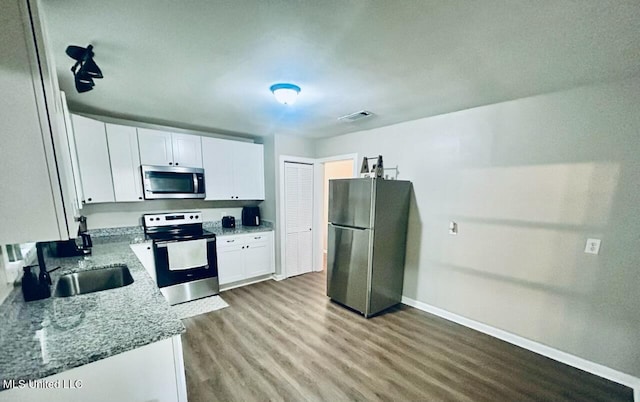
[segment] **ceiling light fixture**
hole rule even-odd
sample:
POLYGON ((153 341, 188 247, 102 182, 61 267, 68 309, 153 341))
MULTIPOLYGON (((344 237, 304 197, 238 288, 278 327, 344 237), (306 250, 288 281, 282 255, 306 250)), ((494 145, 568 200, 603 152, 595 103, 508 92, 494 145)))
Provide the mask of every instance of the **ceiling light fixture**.
POLYGON ((93 59, 94 54, 92 45, 88 45, 87 49, 77 46, 71 45, 66 48, 66 54, 77 62, 70 68, 74 76, 76 90, 80 93, 86 92, 92 90, 94 85, 93 79, 98 79, 103 78, 102 72, 93 59))
POLYGON ((270 89, 273 94, 278 102, 287 105, 291 105, 295 103, 297 99, 297 97, 301 90, 299 86, 293 84, 287 83, 279 83, 271 86, 270 89))

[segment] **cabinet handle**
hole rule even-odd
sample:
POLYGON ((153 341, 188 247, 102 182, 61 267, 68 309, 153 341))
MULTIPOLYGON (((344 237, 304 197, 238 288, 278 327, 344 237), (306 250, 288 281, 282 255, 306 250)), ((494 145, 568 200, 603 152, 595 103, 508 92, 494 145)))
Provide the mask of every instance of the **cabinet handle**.
POLYGON ((240 197, 236 196, 234 197, 237 199, 240 197))
POLYGON ((149 246, 147 246, 147 250, 150 250, 152 248, 149 246))
POLYGON ((245 249, 244 245, 243 247, 242 245, 242 249, 245 249))
POLYGON ((174 164, 177 166, 180 164, 177 162, 174 164))
POLYGON ((257 236, 259 237, 255 237, 253 238, 257 240, 262 238, 260 237, 262 236, 257 236))
POLYGON ((230 243, 235 241, 235 239, 233 240, 226 240, 227 243, 230 243))
POLYGON ((139 200, 142 200, 144 198, 142 197, 138 197, 139 200))
POLYGON ((249 248, 249 245, 247 245, 246 248, 249 248))
POLYGON ((92 201, 92 198, 88 198, 87 201, 90 201, 88 202, 92 201))
POLYGON ((173 162, 169 162, 169 165, 173 165, 173 162))

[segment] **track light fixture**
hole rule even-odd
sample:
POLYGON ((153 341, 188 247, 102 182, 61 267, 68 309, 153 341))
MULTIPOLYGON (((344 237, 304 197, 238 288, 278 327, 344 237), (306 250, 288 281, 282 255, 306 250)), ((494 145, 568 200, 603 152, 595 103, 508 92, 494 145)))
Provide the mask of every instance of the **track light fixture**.
POLYGON ((102 72, 93 59, 94 54, 92 45, 88 45, 86 49, 78 46, 71 45, 66 48, 66 54, 77 62, 70 68, 74 76, 76 90, 80 93, 90 91, 93 87, 95 85, 93 79, 99 79, 103 78, 102 72))

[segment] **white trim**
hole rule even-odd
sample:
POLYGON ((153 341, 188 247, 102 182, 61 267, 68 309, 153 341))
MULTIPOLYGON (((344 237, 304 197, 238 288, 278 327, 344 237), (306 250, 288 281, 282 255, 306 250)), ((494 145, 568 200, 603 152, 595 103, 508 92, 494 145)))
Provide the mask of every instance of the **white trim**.
POLYGON ((230 290, 236 288, 245 286, 265 281, 274 279, 272 275, 266 274, 269 276, 261 277, 257 278, 259 279, 244 280, 233 282, 229 285, 225 284, 220 286, 219 289, 220 292, 230 290))
POLYGON ((176 378, 177 394, 177 402, 188 402, 187 396, 186 381, 183 352, 182 344, 180 334, 171 338, 172 342, 174 358, 174 362, 176 378))
POLYGON ((351 159, 354 161, 353 178, 358 177, 359 172, 358 171, 359 167, 358 166, 358 153, 350 153, 352 154, 347 154, 328 157, 315 159, 318 163, 322 163, 336 161, 347 160, 351 159))
POLYGON ((358 177, 358 153, 339 155, 316 159, 316 163, 318 168, 315 177, 314 189, 315 189, 314 201, 317 211, 315 215, 315 224, 318 229, 314 242, 314 272, 320 272, 323 270, 323 261, 324 255, 323 242, 324 224, 323 219, 324 209, 324 164, 328 162, 333 162, 347 160, 353 160, 353 177, 358 177))
POLYGON ((635 402, 640 402, 640 379, 630 375, 590 361, 514 334, 462 316, 447 311, 423 302, 402 296, 402 303, 481 332, 552 359, 634 389, 635 402))
POLYGON ((284 274, 274 274, 272 277, 273 280, 277 281, 281 281, 287 278, 286 277, 284 274))

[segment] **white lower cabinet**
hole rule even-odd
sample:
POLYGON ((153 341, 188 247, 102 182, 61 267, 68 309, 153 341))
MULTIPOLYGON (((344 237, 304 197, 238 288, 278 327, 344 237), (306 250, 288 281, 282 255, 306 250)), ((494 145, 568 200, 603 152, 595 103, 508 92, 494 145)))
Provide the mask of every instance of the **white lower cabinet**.
POLYGON ((97 402, 127 401, 187 402, 187 397, 181 338, 178 334, 172 338, 166 339, 72 369, 38 380, 42 384, 49 384, 49 389, 43 385, 37 388, 19 387, 0 392, 0 402, 18 401, 25 402, 47 401, 54 402, 76 402, 92 401, 97 402))
POLYGON ((273 232, 257 232, 248 234, 217 236, 217 251, 219 284, 223 285, 256 277, 273 273, 275 270, 275 258, 274 251, 273 232))

